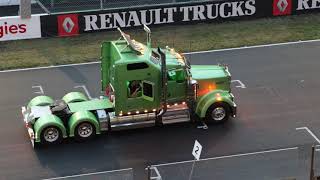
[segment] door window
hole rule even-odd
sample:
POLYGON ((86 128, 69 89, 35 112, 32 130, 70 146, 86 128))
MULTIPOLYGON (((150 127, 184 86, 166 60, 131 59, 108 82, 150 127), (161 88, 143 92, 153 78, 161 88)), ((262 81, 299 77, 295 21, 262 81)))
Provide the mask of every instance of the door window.
POLYGON ((128 84, 128 98, 132 98, 141 97, 142 95, 142 91, 141 80, 131 80, 133 81, 129 81, 128 84))
POLYGON ((154 93, 153 90, 153 84, 150 82, 144 81, 143 84, 143 94, 145 98, 149 100, 153 100, 154 93))

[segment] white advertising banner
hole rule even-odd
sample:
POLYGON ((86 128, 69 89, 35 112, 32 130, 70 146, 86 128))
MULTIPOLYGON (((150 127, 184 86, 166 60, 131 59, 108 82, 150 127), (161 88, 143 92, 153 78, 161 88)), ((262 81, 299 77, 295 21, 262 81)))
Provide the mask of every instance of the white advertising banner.
POLYGON ((18 16, 4 17, 0 17, 0 41, 16 40, 23 39, 41 38, 41 30, 40 15, 31 15, 33 16, 29 19, 22 19, 18 16))

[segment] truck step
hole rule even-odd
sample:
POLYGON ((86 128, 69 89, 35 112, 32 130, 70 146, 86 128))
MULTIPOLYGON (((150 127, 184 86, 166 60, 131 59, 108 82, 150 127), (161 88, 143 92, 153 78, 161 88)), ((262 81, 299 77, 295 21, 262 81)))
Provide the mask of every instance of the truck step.
POLYGON ((162 120, 163 124, 171 124, 175 123, 186 122, 191 120, 190 117, 189 110, 187 109, 182 109, 176 110, 168 109, 168 111, 163 115, 162 120))
POLYGON ((133 129, 153 126, 155 125, 155 113, 151 113, 135 115, 116 117, 113 113, 109 113, 110 118, 110 122, 111 130, 133 129))
POLYGON ((119 124, 115 124, 111 125, 111 130, 113 131, 117 131, 129 129, 135 129, 147 127, 151 127, 155 126, 155 121, 153 120, 149 120, 151 121, 146 121, 130 123, 119 124))

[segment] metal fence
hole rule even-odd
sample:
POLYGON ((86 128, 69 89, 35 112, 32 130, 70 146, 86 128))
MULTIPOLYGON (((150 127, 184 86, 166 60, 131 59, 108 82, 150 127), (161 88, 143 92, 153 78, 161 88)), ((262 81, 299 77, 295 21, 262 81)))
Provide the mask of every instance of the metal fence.
POLYGON ((284 180, 316 180, 318 175, 320 175, 320 146, 314 146, 309 144, 303 146, 262 151, 230 155, 223 156, 204 159, 170 163, 164 164, 153 165, 146 168, 147 177, 143 173, 134 177, 134 173, 132 168, 117 170, 91 173, 61 177, 51 178, 49 180, 58 179, 66 179, 71 180, 75 179, 80 180, 213 180, 217 179, 226 180, 284 180))
POLYGON ((117 8, 140 7, 151 6, 164 4, 183 3, 190 2, 194 2, 205 1, 203 0, 37 0, 38 5, 47 13, 52 14, 65 12, 82 11, 103 10, 117 8))
MULTIPOLYGON (((251 180, 249 179, 270 180, 305 180, 310 179, 311 162, 312 152, 311 146, 300 146, 302 147, 297 147, 273 150, 257 152, 253 153, 241 154, 204 159, 197 161, 189 161, 172 163, 166 164, 154 165, 149 168, 149 180, 206 180, 221 179, 225 180, 244 179, 251 180)), ((320 160, 320 153, 316 153, 316 158, 315 165, 319 164, 320 160)), ((320 169, 320 168, 318 167, 315 172, 316 176, 320 169)))
MULTIPOLYGON (((158 5, 183 3, 194 2, 209 1, 207 0, 31 0, 32 4, 31 6, 32 14, 40 14, 44 13, 53 14, 75 12, 91 11, 100 10, 104 10, 118 8, 142 7, 153 6, 158 5)), ((8 3, 4 3, 0 4, 0 16, 12 16, 19 15, 19 0, 16 4, 8 3)), ((214 1, 220 1, 218 0, 211 0, 214 1)))

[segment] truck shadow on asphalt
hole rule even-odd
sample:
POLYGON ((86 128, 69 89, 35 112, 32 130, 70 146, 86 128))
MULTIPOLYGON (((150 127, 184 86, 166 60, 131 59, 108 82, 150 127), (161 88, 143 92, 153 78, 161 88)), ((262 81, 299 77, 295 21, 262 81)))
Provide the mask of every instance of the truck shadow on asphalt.
MULTIPOLYGON (((46 147, 41 147, 36 149, 36 155, 42 166, 59 176, 66 176, 70 175, 129 168, 134 168, 134 173, 135 179, 141 179, 146 173, 144 169, 149 165, 163 163, 188 160, 192 159, 191 153, 195 138, 199 140, 203 146, 212 149, 219 141, 223 141, 223 137, 227 135, 235 126, 233 120, 224 124, 218 125, 209 125, 209 128, 205 130, 197 128, 197 124, 193 123, 183 123, 171 125, 167 125, 163 127, 154 127, 138 129, 110 132, 101 135, 87 142, 77 142, 71 139, 66 141, 59 145, 46 147)), ((210 156, 210 152, 203 151, 203 157, 210 156)))

